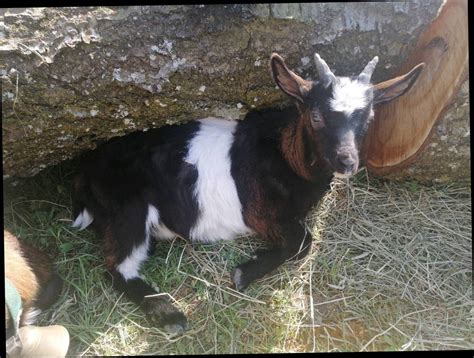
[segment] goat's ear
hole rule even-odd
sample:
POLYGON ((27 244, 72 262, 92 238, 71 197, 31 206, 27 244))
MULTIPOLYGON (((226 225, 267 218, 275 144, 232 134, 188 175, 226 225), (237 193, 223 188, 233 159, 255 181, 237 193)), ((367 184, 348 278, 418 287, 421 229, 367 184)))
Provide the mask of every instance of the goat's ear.
POLYGON ((402 95, 408 91, 414 84, 417 80, 421 72, 425 65, 424 63, 421 63, 416 66, 410 71, 406 74, 383 82, 379 83, 374 86, 374 105, 376 105, 388 102, 402 95))
POLYGON ((303 104, 305 95, 311 90, 312 83, 303 79, 290 70, 289 70, 284 61, 282 57, 275 53, 271 54, 271 69, 274 80, 281 90, 303 104))

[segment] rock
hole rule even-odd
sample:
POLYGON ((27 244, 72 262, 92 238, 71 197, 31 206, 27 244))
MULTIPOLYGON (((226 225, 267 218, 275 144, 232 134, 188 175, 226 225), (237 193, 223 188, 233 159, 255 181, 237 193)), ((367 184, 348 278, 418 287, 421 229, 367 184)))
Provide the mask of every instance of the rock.
MULTIPOLYGON (((316 50, 340 76, 359 73, 368 60, 377 54, 381 59, 372 79, 376 82, 387 79, 394 75, 415 45, 419 34, 434 20, 442 0, 428 2, 418 0, 403 3, 327 3, 198 5, 1 9, 0 36, 1 75, 3 79, 2 107, 4 176, 33 176, 44 168, 74 157, 113 137, 172 123, 180 123, 206 116, 219 116, 240 119, 252 108, 286 105, 287 100, 275 87, 268 68, 269 55, 278 51, 291 67, 305 77, 316 77, 312 56, 316 50)), ((439 123, 445 123, 448 148, 455 130, 467 129, 468 101, 467 97, 439 123), (451 122, 461 123, 453 128, 451 122)), ((457 156, 469 155, 458 148, 457 156)))

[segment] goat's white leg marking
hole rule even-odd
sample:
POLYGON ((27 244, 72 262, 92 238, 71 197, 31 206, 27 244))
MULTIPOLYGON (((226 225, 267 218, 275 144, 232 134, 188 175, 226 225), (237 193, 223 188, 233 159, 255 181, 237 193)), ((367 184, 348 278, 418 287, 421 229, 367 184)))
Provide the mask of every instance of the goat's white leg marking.
POLYGON ((135 247, 130 255, 116 267, 117 271, 121 273, 124 279, 127 280, 138 277, 141 264, 148 258, 149 237, 146 237, 145 241, 140 245, 135 247))
POLYGON ((135 247, 129 256, 117 266, 117 270, 121 273, 125 280, 128 280, 139 276, 140 265, 148 258, 148 250, 150 243, 150 238, 151 234, 163 239, 176 237, 176 234, 169 230, 160 220, 159 210, 151 204, 148 207, 148 211, 145 223, 145 241, 140 245, 135 247))
POLYGON ((148 212, 146 222, 146 232, 148 236, 152 235, 157 238, 164 239, 171 239, 176 238, 177 234, 168 229, 160 219, 159 212, 157 208, 150 204, 149 204, 148 208, 148 212))
POLYGON ((82 212, 78 215, 74 222, 73 221, 72 227, 77 228, 79 228, 79 230, 83 230, 92 223, 94 219, 93 217, 85 207, 82 212))
POLYGON ((189 148, 185 161, 197 167, 198 176, 194 192, 199 206, 199 216, 197 221, 190 231, 190 239, 205 241, 212 241, 224 239, 231 239, 240 234, 250 233, 251 229, 246 226, 243 220, 241 204, 239 200, 235 183, 231 175, 231 164, 229 152, 234 139, 233 133, 237 124, 236 121, 227 121, 214 118, 202 119, 199 131, 190 141, 189 148))

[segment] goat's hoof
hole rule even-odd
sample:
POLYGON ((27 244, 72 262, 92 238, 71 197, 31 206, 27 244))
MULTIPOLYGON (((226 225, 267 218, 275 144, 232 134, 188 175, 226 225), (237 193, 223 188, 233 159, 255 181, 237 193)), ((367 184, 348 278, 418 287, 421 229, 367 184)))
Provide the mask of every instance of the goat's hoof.
POLYGON ((187 320, 185 316, 182 312, 177 311, 170 314, 165 315, 162 319, 161 324, 166 331, 171 334, 181 334, 188 330, 189 326, 187 320))
POLYGON ((235 288, 237 291, 241 292, 246 289, 249 283, 245 278, 244 272, 241 268, 237 267, 231 274, 231 278, 235 288))
POLYGON ((150 297, 143 300, 142 307, 148 319, 158 326, 164 328, 169 334, 180 334, 189 329, 189 327, 186 316, 165 299, 161 297, 150 297))

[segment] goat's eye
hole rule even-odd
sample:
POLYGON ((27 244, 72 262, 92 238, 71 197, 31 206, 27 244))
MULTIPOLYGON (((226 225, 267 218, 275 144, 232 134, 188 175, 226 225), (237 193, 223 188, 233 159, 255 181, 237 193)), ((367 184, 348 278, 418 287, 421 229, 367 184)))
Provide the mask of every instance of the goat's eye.
POLYGON ((316 108, 314 108, 311 112, 311 120, 313 124, 317 125, 321 124, 323 120, 321 112, 316 108))

